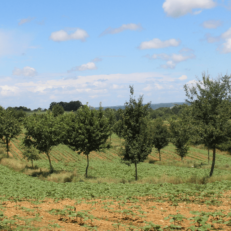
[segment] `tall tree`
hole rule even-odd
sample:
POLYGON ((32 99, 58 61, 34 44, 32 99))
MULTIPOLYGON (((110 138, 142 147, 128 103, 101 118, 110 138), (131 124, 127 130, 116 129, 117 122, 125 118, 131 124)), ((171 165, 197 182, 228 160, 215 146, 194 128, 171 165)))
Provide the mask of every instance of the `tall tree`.
POLYGON ((66 137, 64 143, 68 144, 74 148, 79 154, 82 152, 86 155, 87 159, 87 164, 85 174, 86 177, 88 177, 89 160, 89 156, 92 151, 100 151, 110 135, 110 126, 108 120, 104 115, 102 107, 100 106, 99 110, 94 110, 96 109, 90 108, 88 104, 81 107, 78 111, 76 119, 72 118, 72 122, 68 119, 67 119, 69 126, 67 126, 68 132, 70 135, 66 137))
POLYGON ((152 143, 158 151, 159 155, 159 159, 161 162, 161 155, 160 150, 164 148, 164 147, 168 145, 169 141, 169 134, 167 126, 166 126, 161 118, 159 118, 155 120, 154 125, 152 129, 153 129, 152 136, 153 134, 152 143))
POLYGON ((125 102, 125 108, 123 116, 124 126, 124 137, 125 141, 124 143, 125 149, 121 148, 120 154, 122 159, 125 163, 130 164, 134 163, 135 167, 135 180, 139 179, 138 178, 138 174, 137 165, 139 162, 143 162, 152 151, 151 131, 148 126, 149 122, 147 118, 148 114, 148 110, 150 103, 143 106, 142 101, 143 103, 143 95, 139 98, 138 102, 132 97, 134 93, 133 87, 129 85, 130 89, 130 102, 125 102))
POLYGON ((188 98, 187 102, 191 104, 192 110, 192 124, 194 129, 198 135, 198 139, 203 140, 205 144, 213 150, 213 156, 211 168, 209 176, 212 177, 215 165, 216 153, 216 148, 225 141, 229 139, 227 135, 229 125, 228 121, 230 118, 231 104, 230 106, 231 94, 231 87, 230 82, 231 76, 226 75, 215 80, 210 79, 208 74, 207 77, 203 72, 202 80, 198 80, 198 82, 193 86, 186 85, 184 86, 187 98, 188 98))
POLYGON ((35 115, 27 117, 24 123, 24 125, 26 129, 25 137, 22 144, 29 148, 32 146, 36 148, 40 153, 44 153, 47 155, 49 162, 50 168, 50 172, 53 172, 53 167, 51 162, 50 153, 50 152, 54 146, 56 146, 61 143, 66 135, 66 129, 64 125, 61 121, 61 118, 57 117, 55 117, 48 111, 47 113, 39 116, 35 115))
POLYGON ((21 133, 21 125, 18 120, 14 117, 14 112, 11 110, 2 110, 0 114, 0 134, 3 139, 5 139, 6 145, 7 156, 9 157, 9 146, 11 139, 16 137, 17 136, 21 133))

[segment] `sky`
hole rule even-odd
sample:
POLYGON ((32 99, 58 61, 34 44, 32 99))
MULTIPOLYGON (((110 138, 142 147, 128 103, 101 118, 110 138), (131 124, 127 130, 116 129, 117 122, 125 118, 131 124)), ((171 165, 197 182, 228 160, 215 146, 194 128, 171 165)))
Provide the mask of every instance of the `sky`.
POLYGON ((137 100, 143 94, 143 103, 149 103, 156 104, 161 103, 184 102, 186 97, 183 85, 192 84, 205 73, 213 78, 231 74, 231 0, 147 0, 143 1, 125 0, 64 0, 42 0, 38 1, 24 0, 8 0, 1 2, 0 26, 0 105, 4 107, 24 106, 32 109, 41 108, 49 108, 50 102, 61 102, 80 101, 93 107, 98 107, 101 101, 103 107, 123 105, 130 100, 130 85, 134 87, 134 95, 137 100))

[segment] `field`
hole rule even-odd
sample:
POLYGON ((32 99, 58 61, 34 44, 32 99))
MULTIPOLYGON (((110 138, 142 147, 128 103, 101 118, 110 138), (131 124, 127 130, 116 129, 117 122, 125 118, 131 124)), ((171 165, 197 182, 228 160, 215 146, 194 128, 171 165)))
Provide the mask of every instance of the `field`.
MULTIPOLYGON (((122 141, 113 133, 112 138, 112 147, 104 152, 91 152, 90 159, 89 179, 84 178, 86 163, 86 156, 77 154, 65 145, 54 147, 51 153, 52 163, 56 172, 49 174, 49 164, 45 154, 41 154, 41 160, 33 162, 36 168, 32 169, 30 163, 22 159, 22 150, 20 144, 23 134, 11 142, 10 158, 2 158, 0 168, 0 204, 1 210, 0 217, 0 230, 7 230, 144 230, 231 230, 231 213, 230 209, 231 203, 231 177, 230 173, 231 167, 231 157, 226 153, 217 151, 216 167, 212 178, 207 179, 210 169, 207 158, 209 152, 201 146, 190 147, 189 154, 182 162, 175 152, 174 146, 171 144, 162 150, 162 162, 158 161, 158 154, 154 148, 146 162, 138 164, 138 181, 134 181, 134 166, 128 166, 121 163, 118 154, 122 141)), ((0 149, 3 154, 4 142, 1 142, 0 149)))

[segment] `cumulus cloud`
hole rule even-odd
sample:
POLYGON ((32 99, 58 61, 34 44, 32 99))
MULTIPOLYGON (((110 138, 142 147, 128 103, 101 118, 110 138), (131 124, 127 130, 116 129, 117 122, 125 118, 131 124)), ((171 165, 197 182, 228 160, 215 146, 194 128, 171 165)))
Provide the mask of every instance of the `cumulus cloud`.
POLYGON ((139 47, 139 49, 154 49, 163 48, 167 47, 174 46, 174 47, 179 46, 180 43, 181 42, 174 39, 171 39, 164 41, 159 40, 161 39, 155 38, 153 40, 142 42, 139 47))
POLYGON ((193 9, 200 9, 199 11, 194 12, 194 14, 197 14, 201 12, 202 11, 201 9, 210 9, 216 6, 216 3, 212 0, 170 0, 165 0, 165 1, 162 6, 164 10, 167 14, 168 16, 176 18, 187 14, 192 12, 193 9))
POLYGON ((187 76, 185 75, 183 75, 177 79, 182 80, 186 80, 187 78, 187 76))
POLYGON ((211 29, 215 29, 223 24, 222 23, 220 20, 209 20, 204 22, 203 21, 202 25, 204 28, 211 29))
MULTIPOLYGON (((165 69, 171 68, 169 69, 174 69, 177 63, 188 60, 189 59, 191 59, 195 57, 193 54, 188 55, 178 54, 174 54, 170 55, 163 53, 161 54, 154 54, 151 56, 146 56, 147 58, 152 59, 161 59, 166 61, 166 64, 160 66, 165 69)), ((186 52, 181 50, 181 53, 186 52)))
POLYGON ((97 69, 97 68, 94 62, 88 62, 88 63, 80 65, 80 66, 75 67, 68 71, 69 73, 75 71, 82 71, 89 70, 93 70, 97 69))
POLYGON ((14 69, 12 74, 14 75, 21 76, 32 77, 36 75, 37 73, 35 69, 36 68, 34 68, 27 66, 22 69, 16 68, 14 69))
POLYGON ((35 18, 24 18, 26 19, 21 19, 19 23, 17 24, 20 25, 21 25, 29 22, 33 20, 35 18))
POLYGON ((85 40, 88 36, 87 32, 84 30, 77 28, 79 29, 76 29, 74 33, 69 34, 64 30, 62 30, 54 32, 51 33, 50 38, 52 40, 58 42, 70 40, 78 40, 85 41, 85 40))
POLYGON ((114 28, 114 29, 110 27, 105 30, 105 31, 100 34, 100 36, 102 36, 108 34, 116 34, 121 32, 125 30, 133 30, 133 31, 137 30, 141 30, 143 29, 141 25, 139 24, 129 23, 131 24, 124 24, 121 26, 117 28, 114 28))

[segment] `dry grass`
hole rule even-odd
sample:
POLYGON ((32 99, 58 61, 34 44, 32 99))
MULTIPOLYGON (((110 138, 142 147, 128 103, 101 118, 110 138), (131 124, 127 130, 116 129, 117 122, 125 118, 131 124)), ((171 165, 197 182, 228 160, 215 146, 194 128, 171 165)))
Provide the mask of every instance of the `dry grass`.
POLYGON ((3 157, 0 162, 0 164, 1 164, 10 168, 16 171, 23 171, 21 170, 25 169, 26 165, 26 163, 22 161, 17 160, 13 158, 7 158, 3 157))

